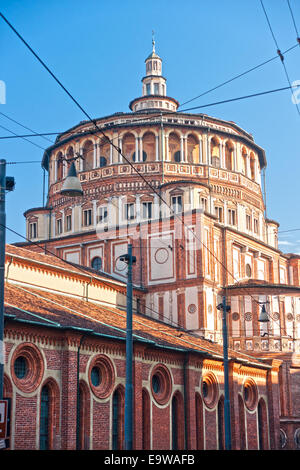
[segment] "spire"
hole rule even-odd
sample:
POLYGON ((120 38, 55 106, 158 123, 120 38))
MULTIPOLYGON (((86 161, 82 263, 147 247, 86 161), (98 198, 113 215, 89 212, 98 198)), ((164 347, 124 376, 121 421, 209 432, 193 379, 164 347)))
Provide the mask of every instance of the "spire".
POLYGON ((154 34, 154 30, 152 30, 152 52, 155 53, 155 43, 154 34))
POLYGON ((174 98, 167 97, 166 86, 166 79, 162 75, 162 60, 156 52, 155 49, 155 41, 154 30, 152 30, 152 50, 150 55, 145 59, 146 69, 146 74, 142 80, 142 97, 136 99, 130 102, 129 107, 133 112, 149 109, 162 109, 176 111, 179 105, 179 104, 174 98))

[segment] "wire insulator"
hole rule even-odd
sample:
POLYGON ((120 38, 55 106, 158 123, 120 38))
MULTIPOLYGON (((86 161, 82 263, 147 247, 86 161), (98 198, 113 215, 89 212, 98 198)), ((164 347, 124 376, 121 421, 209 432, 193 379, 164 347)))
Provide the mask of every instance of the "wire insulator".
POLYGON ((284 57, 280 50, 278 48, 277 53, 279 56, 282 62, 284 62, 284 57))

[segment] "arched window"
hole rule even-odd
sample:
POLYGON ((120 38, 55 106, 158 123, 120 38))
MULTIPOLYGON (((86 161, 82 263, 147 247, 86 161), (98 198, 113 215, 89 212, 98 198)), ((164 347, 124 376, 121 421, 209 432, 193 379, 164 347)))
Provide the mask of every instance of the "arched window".
POLYGON ((211 154, 211 165, 214 167, 219 168, 220 166, 220 153, 219 142, 217 138, 213 137, 211 140, 210 146, 211 154))
POLYGON ((74 153, 73 148, 71 145, 67 150, 66 159, 67 157, 67 170, 70 167, 72 160, 74 157, 74 153))
POLYGON ((183 400, 181 395, 178 391, 173 395, 171 407, 172 417, 172 450, 178 450, 183 449, 184 445, 184 437, 182 424, 183 422, 183 400))
POLYGON ((180 162, 181 160, 181 148, 180 139, 178 135, 174 132, 171 132, 169 135, 168 143, 167 156, 166 160, 170 160, 169 156, 171 156, 171 160, 174 162, 180 162))
POLYGON ((107 160, 104 156, 100 156, 100 168, 105 167, 107 164, 107 160))
POLYGON ((122 142, 122 152, 124 156, 128 159, 132 159, 134 162, 133 157, 134 152, 135 154, 136 146, 135 137, 134 135, 130 133, 126 133, 123 137, 122 142))
POLYGON ((232 143, 230 142, 226 142, 225 147, 225 165, 226 169, 231 170, 229 171, 233 170, 234 166, 233 157, 234 148, 232 143))
POLYGON ((258 419, 258 434, 259 446, 259 450, 267 450, 268 448, 268 435, 267 418, 267 414, 266 405, 263 399, 259 399, 261 400, 258 403, 257 409, 258 419))
POLYGON ((176 396, 174 396, 172 400, 172 450, 178 450, 178 426, 179 422, 178 417, 178 404, 176 396))
POLYGON ((194 135, 189 135, 187 138, 187 153, 188 153, 187 157, 187 161, 191 163, 199 163, 199 142, 194 135))
POLYGON ((201 397, 199 393, 196 393, 195 398, 196 421, 196 449, 199 450, 203 450, 204 448, 203 424, 203 405, 201 397))
POLYGON ((114 393, 112 399, 112 450, 123 450, 124 426, 124 396, 123 391, 119 388, 117 388, 114 393))
POLYGON ((12 389, 12 385, 10 380, 6 374, 4 374, 4 380, 3 397, 5 401, 6 399, 8 403, 7 418, 7 436, 8 436, 5 440, 5 448, 8 449, 10 448, 11 425, 11 421, 12 399, 13 394, 12 389))
POLYGON ((79 435, 78 450, 88 450, 89 448, 89 405, 90 403, 89 398, 89 394, 87 386, 84 382, 81 382, 79 388, 79 435))
POLYGON ((247 176, 247 151, 244 146, 242 149, 242 173, 247 176))
POLYGON ((143 136, 143 148, 146 154, 148 162, 149 161, 155 161, 156 157, 156 140, 155 135, 151 132, 146 132, 143 136))
POLYGON ((250 176, 252 180, 255 180, 255 158, 253 153, 251 153, 250 156, 250 176))
POLYGON ((100 271, 102 268, 102 258, 98 257, 94 257, 92 260, 91 264, 92 268, 98 271, 100 271))
POLYGON ((62 152, 59 152, 56 159, 56 163, 57 167, 56 172, 56 177, 57 181, 61 181, 63 178, 63 166, 64 162, 63 160, 63 156, 62 152))
POLYGON ((94 167, 94 145, 92 141, 90 140, 89 140, 85 142, 83 148, 83 171, 87 171, 93 169, 94 167))
POLYGON ((174 154, 174 162, 179 163, 180 163, 181 159, 181 153, 180 151, 176 151, 174 154))
POLYGON ((150 450, 150 398, 148 392, 144 389, 143 388, 142 395, 142 424, 143 428, 142 433, 142 449, 145 450, 150 450))
MULTIPOLYGON (((142 162, 143 160, 143 162, 147 160, 147 154, 144 150, 143 153, 142 162)), ((137 161, 136 158, 136 152, 133 152, 132 159, 135 163, 137 161)))
POLYGON ((58 436, 54 434, 59 431, 59 412, 60 408, 59 397, 59 389, 57 384, 53 379, 49 379, 46 384, 44 384, 41 390, 40 403, 40 427, 39 431, 40 443, 40 449, 43 450, 54 449, 56 440, 58 436))
POLYGON ((48 385, 44 385, 41 392, 40 413, 40 450, 48 450, 50 447, 50 393, 48 385))
POLYGON ((246 450, 246 442, 245 423, 245 411, 244 402, 242 397, 239 393, 238 397, 239 415, 239 426, 240 446, 240 450, 246 450))
POLYGON ((219 445, 218 449, 220 450, 224 450, 225 448, 225 439, 224 420, 224 399, 222 396, 219 400, 218 405, 218 445, 219 445))

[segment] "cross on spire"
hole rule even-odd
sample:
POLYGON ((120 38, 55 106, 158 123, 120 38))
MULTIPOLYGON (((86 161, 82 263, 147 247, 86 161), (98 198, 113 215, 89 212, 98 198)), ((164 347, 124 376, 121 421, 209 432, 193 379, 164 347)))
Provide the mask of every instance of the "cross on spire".
POLYGON ((155 54, 155 43, 154 34, 154 30, 152 30, 152 50, 155 54))

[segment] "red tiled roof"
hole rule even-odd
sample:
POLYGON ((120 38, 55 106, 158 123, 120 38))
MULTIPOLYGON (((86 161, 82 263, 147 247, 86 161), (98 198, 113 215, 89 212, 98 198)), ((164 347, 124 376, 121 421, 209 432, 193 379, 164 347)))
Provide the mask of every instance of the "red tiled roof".
POLYGON ((95 279, 101 282, 105 282, 109 284, 112 289, 117 286, 125 287, 125 282, 121 280, 115 278, 104 273, 99 273, 91 268, 88 268, 84 266, 80 266, 73 263, 68 262, 62 259, 58 256, 54 254, 53 255, 35 251, 7 244, 6 247, 6 256, 12 255, 26 260, 48 266, 54 269, 62 269, 78 275, 91 276, 95 279))
MULTIPOLYGON (((15 315, 17 320, 29 321, 33 323, 41 323, 45 326, 54 326, 64 328, 71 327, 92 329, 96 333, 104 335, 110 335, 124 339, 126 335, 126 312, 115 308, 109 308, 90 302, 73 298, 68 296, 6 283, 5 290, 5 315, 15 315)), ((214 356, 223 357, 223 350, 222 346, 191 334, 185 331, 160 322, 144 315, 133 314, 133 334, 135 340, 142 340, 151 341, 162 347, 189 350, 210 354, 214 356)), ((258 364, 263 365, 262 361, 245 354, 230 350, 229 357, 247 361, 258 364)))

